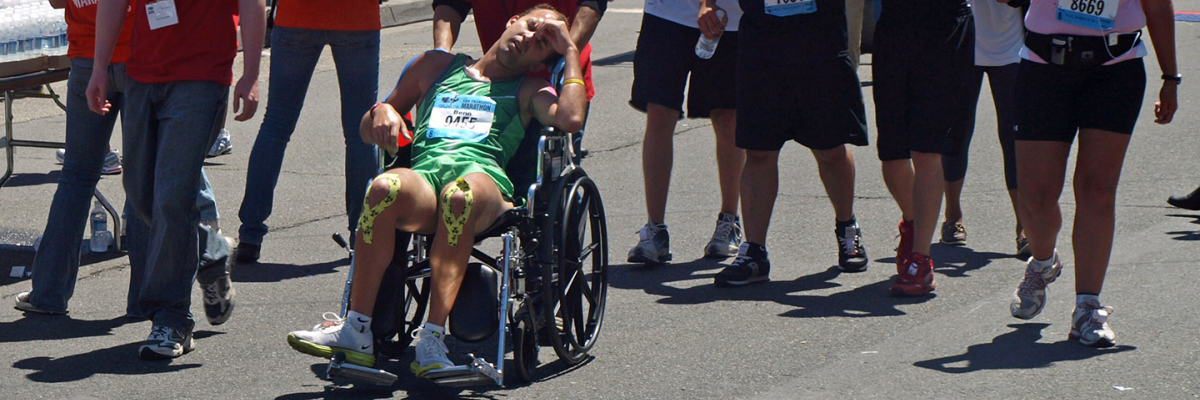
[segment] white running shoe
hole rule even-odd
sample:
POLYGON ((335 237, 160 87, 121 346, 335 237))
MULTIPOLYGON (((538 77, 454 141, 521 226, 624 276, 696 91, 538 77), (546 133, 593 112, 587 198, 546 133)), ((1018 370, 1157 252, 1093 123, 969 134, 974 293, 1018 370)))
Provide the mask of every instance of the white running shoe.
POLYGON ((1064 265, 1056 252, 1050 266, 1039 268, 1035 266, 1035 260, 1031 258, 1028 262, 1024 278, 1016 291, 1010 304, 1010 312, 1013 317, 1024 319, 1030 319, 1041 313, 1045 305, 1048 292, 1047 286, 1058 278, 1062 271, 1064 265))
POLYGON ((1113 308, 1108 306, 1102 306, 1098 300, 1087 300, 1077 304, 1072 316, 1072 328, 1069 334, 1069 339, 1077 339, 1083 345, 1100 348, 1115 346, 1115 334, 1107 323, 1108 318, 1113 312, 1113 308))
POLYGON ((672 260, 672 255, 670 251, 670 237, 665 224, 661 224, 647 223, 643 228, 638 231, 639 237, 639 243, 629 251, 628 262, 634 263, 657 264, 662 264, 672 260))
POLYGON ((454 367, 453 363, 446 355, 450 352, 444 343, 444 333, 437 333, 425 328, 420 328, 418 335, 418 342, 415 349, 415 358, 410 367, 412 371, 417 377, 421 377, 426 373, 433 370, 454 367))
POLYGON ((736 256, 743 239, 742 228, 739 217, 735 214, 725 213, 721 213, 718 217, 715 230, 710 241, 704 248, 704 256, 712 258, 724 258, 736 256))
MULTIPOLYGON (((110 150, 106 155, 102 165, 101 174, 106 175, 120 174, 123 170, 122 161, 118 150, 110 150)), ((65 162, 65 149, 57 149, 55 156, 57 161, 60 164, 65 162)))
POLYGON ((318 324, 310 331, 295 331, 288 334, 287 341, 291 347, 303 353, 327 359, 331 358, 337 352, 345 352, 347 362, 358 365, 369 367, 375 367, 375 358, 373 350, 373 335, 370 329, 370 321, 354 323, 358 328, 351 327, 344 319, 329 311, 323 314, 324 321, 318 324))

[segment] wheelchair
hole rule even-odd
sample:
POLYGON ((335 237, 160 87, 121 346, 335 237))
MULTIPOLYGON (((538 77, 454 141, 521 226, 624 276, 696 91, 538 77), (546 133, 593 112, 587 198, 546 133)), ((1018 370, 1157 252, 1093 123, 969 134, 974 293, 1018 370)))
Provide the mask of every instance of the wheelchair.
MULTIPOLYGON (((470 363, 428 372, 422 377, 447 386, 504 385, 509 377, 521 382, 531 382, 539 363, 540 346, 552 347, 560 360, 571 366, 584 362, 602 330, 608 285, 608 253, 607 228, 603 203, 596 184, 577 163, 572 134, 545 128, 538 134, 528 134, 507 169, 515 187, 528 187, 523 204, 506 212, 475 239, 475 244, 498 236, 503 242, 501 253, 493 257, 476 247, 472 249, 472 259, 449 318, 448 333, 461 342, 478 343, 496 336, 498 342, 495 357, 490 360, 469 353, 470 363), (506 364, 505 355, 511 350, 514 358, 506 364)), ((397 232, 395 255, 382 280, 371 328, 374 335, 376 360, 398 359, 410 345, 423 322, 429 297, 431 270, 427 254, 431 237, 397 232)), ((334 354, 326 372, 330 379, 338 378, 371 385, 390 386, 399 378, 389 371, 346 363, 344 353, 334 354)), ((347 279, 340 314, 344 319, 349 309, 351 280, 347 279)), ((353 251, 337 233, 333 238, 351 254, 350 277, 354 274, 353 251)), ((403 150, 397 158, 407 161, 403 150)))

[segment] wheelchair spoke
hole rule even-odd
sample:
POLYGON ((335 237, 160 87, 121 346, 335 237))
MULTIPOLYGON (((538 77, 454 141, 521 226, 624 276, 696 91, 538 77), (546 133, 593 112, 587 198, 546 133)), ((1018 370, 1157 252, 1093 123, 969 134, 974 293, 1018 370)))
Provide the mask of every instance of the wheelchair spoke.
POLYGON ((586 247, 582 249, 579 258, 581 262, 587 260, 591 255, 595 249, 599 247, 599 243, 592 243, 586 247))

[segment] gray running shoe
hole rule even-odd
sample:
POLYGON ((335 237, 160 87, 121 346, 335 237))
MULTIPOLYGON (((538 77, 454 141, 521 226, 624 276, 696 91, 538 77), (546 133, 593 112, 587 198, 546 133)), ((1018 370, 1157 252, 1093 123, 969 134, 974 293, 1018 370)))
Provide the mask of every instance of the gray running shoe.
POLYGON ((1072 316, 1072 328, 1068 338, 1075 339, 1087 346, 1101 348, 1115 346, 1115 334, 1108 325, 1107 319, 1113 312, 1113 308, 1108 306, 1102 306, 1098 300, 1088 300, 1077 304, 1072 316))
POLYGON ((60 312, 44 310, 33 305, 29 300, 30 292, 20 292, 15 298, 15 303, 14 308, 21 311, 51 315, 62 315, 67 313, 64 311, 60 312))
POLYGON ((635 263, 660 264, 666 263, 672 259, 672 255, 670 252, 670 240, 666 224, 661 224, 647 223, 642 229, 638 231, 639 237, 639 243, 629 251, 628 262, 635 263))
POLYGON ((1016 254, 1017 258, 1024 259, 1028 259, 1031 255, 1031 250, 1029 246, 1029 242, 1027 237, 1023 236, 1020 236, 1015 239, 1017 249, 1016 254))
POLYGON ((209 323, 214 326, 225 323, 231 316, 235 305, 234 299, 235 293, 227 265, 223 266, 214 266, 201 271, 197 275, 197 281, 202 288, 205 314, 209 323))
POLYGON ((159 325, 154 325, 150 334, 144 343, 139 348, 139 354, 142 359, 153 359, 176 358, 194 349, 194 341, 191 332, 182 333, 170 327, 159 325))
POLYGON ((704 257, 711 258, 724 258, 735 256, 742 241, 742 228, 739 217, 735 214, 725 213, 721 213, 718 217, 715 230, 711 239, 704 249, 704 257))
POLYGON ((230 133, 227 129, 222 129, 219 133, 217 138, 206 155, 206 158, 210 158, 232 153, 232 145, 230 133))
MULTIPOLYGON (((104 175, 111 175, 123 173, 122 159, 118 150, 110 150, 106 155, 102 165, 101 174, 104 175)), ((56 152, 56 161, 61 164, 65 161, 65 149, 58 149, 56 152)))
POLYGON ((1039 269, 1035 267, 1033 258, 1028 261, 1026 271, 1023 280, 1014 294, 1010 307, 1011 316, 1021 319, 1030 319, 1040 314, 1045 305, 1047 296, 1047 286, 1058 278, 1063 268, 1063 263, 1056 253, 1050 266, 1039 269))
POLYGON ((942 224, 941 231, 941 238, 940 242, 943 244, 958 246, 966 244, 966 232, 964 227, 961 222, 953 222, 947 221, 942 224))

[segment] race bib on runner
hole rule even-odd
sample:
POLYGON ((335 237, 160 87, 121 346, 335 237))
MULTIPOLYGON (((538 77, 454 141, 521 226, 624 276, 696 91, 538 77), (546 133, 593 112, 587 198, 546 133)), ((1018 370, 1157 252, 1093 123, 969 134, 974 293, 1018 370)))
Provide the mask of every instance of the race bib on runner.
POLYGON ((150 29, 155 30, 161 28, 178 24, 179 20, 175 5, 174 0, 161 0, 157 1, 149 2, 145 6, 150 29))
POLYGON ((441 138, 454 139, 473 142, 483 142, 490 133, 497 102, 485 96, 443 93, 435 97, 426 136, 432 138, 441 138))
POLYGON ((816 0, 764 0, 764 6, 766 14, 781 17, 803 14, 810 14, 816 12, 817 8, 816 0))
POLYGON ((1056 20, 1085 28, 1103 31, 1112 30, 1121 0, 1058 0, 1058 8, 1056 12, 1056 20))

